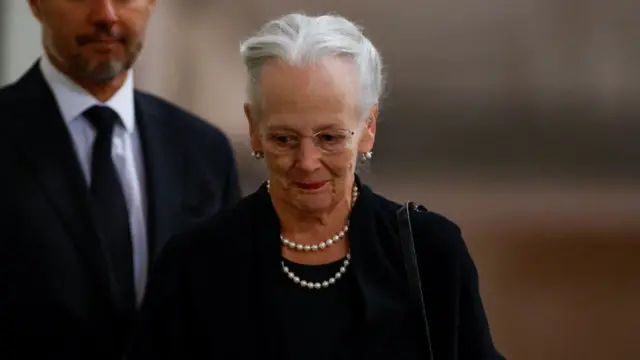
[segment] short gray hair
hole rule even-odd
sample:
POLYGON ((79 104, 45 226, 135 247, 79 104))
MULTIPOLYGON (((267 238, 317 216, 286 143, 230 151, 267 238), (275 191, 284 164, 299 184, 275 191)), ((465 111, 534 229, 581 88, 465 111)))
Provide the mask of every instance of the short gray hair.
POLYGON ((313 17, 297 13, 292 13, 266 23, 257 34, 243 42, 240 47, 240 52, 248 72, 249 78, 248 90, 249 94, 249 101, 254 111, 260 111, 255 107, 260 104, 259 83, 260 75, 263 65, 270 59, 279 58, 291 65, 300 66, 312 63, 328 56, 344 56, 353 60, 358 69, 360 86, 361 109, 366 114, 374 105, 378 104, 383 91, 384 83, 381 56, 369 39, 363 35, 361 28, 345 18, 337 15, 325 15, 313 17))

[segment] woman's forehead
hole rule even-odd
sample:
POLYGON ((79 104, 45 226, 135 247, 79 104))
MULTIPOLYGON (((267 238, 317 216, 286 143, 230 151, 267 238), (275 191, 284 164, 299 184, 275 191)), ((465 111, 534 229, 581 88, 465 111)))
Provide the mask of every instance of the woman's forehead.
POLYGON ((334 127, 351 128, 357 123, 359 111, 359 107, 355 101, 349 101, 346 98, 337 96, 317 97, 293 96, 290 98, 284 98, 274 99, 264 102, 261 112, 264 123, 268 128, 279 127, 285 127, 297 129, 318 129, 334 127))
POLYGON ((287 112, 317 112, 323 109, 332 112, 340 112, 357 105, 358 95, 358 83, 355 68, 352 63, 343 59, 329 58, 320 62, 303 66, 292 66, 280 61, 274 61, 266 63, 261 73, 260 89, 263 107, 268 111, 287 112))
POLYGON ((302 133, 314 133, 326 130, 339 129, 352 130, 357 124, 357 118, 351 113, 334 114, 324 113, 318 113, 310 116, 306 115, 282 114, 277 114, 266 116, 263 124, 266 129, 273 131, 278 130, 302 133))

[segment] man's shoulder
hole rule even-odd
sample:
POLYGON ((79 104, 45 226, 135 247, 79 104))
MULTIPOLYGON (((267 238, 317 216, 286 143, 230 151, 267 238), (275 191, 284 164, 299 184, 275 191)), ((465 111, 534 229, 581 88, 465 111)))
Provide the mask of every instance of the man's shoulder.
POLYGON ((14 137, 13 131, 18 122, 21 117, 20 115, 24 109, 28 109, 28 106, 33 106, 26 99, 24 95, 23 96, 24 91, 18 88, 17 83, 14 83, 0 87, 0 120, 0 134, 6 135, 10 138, 14 137))
POLYGON ((11 83, 10 83, 0 86, 0 95, 5 95, 10 93, 13 88, 16 84, 17 83, 13 82, 11 83))
POLYGON ((193 137, 202 137, 208 141, 220 141, 225 144, 228 144, 228 139, 221 129, 197 115, 159 96, 140 90, 136 89, 135 93, 136 99, 144 104, 144 109, 148 111, 153 111, 155 116, 163 118, 164 121, 169 122, 171 126, 184 132, 193 137))
POLYGON ((18 92, 16 86, 17 84, 14 82, 0 87, 0 102, 3 106, 7 106, 15 103, 18 96, 18 92))
POLYGON ((4 105, 12 105, 19 106, 18 103, 23 102, 27 99, 38 99, 42 94, 42 88, 46 89, 46 85, 41 71, 38 65, 39 64, 39 60, 33 63, 24 73, 14 80, 4 85, 0 86, 0 102, 4 105))
POLYGON ((237 242, 236 239, 246 237, 246 232, 252 231, 252 227, 255 226, 256 216, 260 216, 263 214, 256 214, 256 210, 259 206, 260 201, 258 192, 256 192, 244 197, 234 204, 209 217, 201 220, 197 223, 191 224, 177 232, 171 239, 167 245, 170 250, 165 251, 171 252, 178 251, 193 254, 199 253, 204 254, 221 251, 223 249, 229 250, 247 243, 246 241, 237 242), (248 227, 247 224, 253 225, 248 227))

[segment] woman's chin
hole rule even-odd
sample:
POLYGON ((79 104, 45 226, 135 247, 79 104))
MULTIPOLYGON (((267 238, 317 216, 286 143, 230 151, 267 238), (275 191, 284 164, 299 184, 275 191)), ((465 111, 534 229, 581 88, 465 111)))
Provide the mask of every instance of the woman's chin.
POLYGON ((296 197, 294 201, 294 205, 303 211, 307 211, 316 212, 331 208, 332 198, 330 193, 317 193, 311 194, 307 193, 305 194, 300 194, 296 197))

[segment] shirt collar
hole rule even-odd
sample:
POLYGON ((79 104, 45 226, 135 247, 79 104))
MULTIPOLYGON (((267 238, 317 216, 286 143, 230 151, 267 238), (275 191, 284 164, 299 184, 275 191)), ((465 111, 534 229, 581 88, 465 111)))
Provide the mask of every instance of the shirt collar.
POLYGON ((50 87, 59 107, 62 116, 65 122, 69 123, 80 116, 87 109, 95 105, 104 105, 109 107, 115 111, 120 117, 126 130, 131 133, 135 128, 134 92, 133 83, 133 71, 129 71, 126 79, 122 87, 105 103, 101 102, 92 95, 82 88, 67 76, 55 68, 46 54, 41 57, 40 64, 40 68, 46 81, 50 87))

